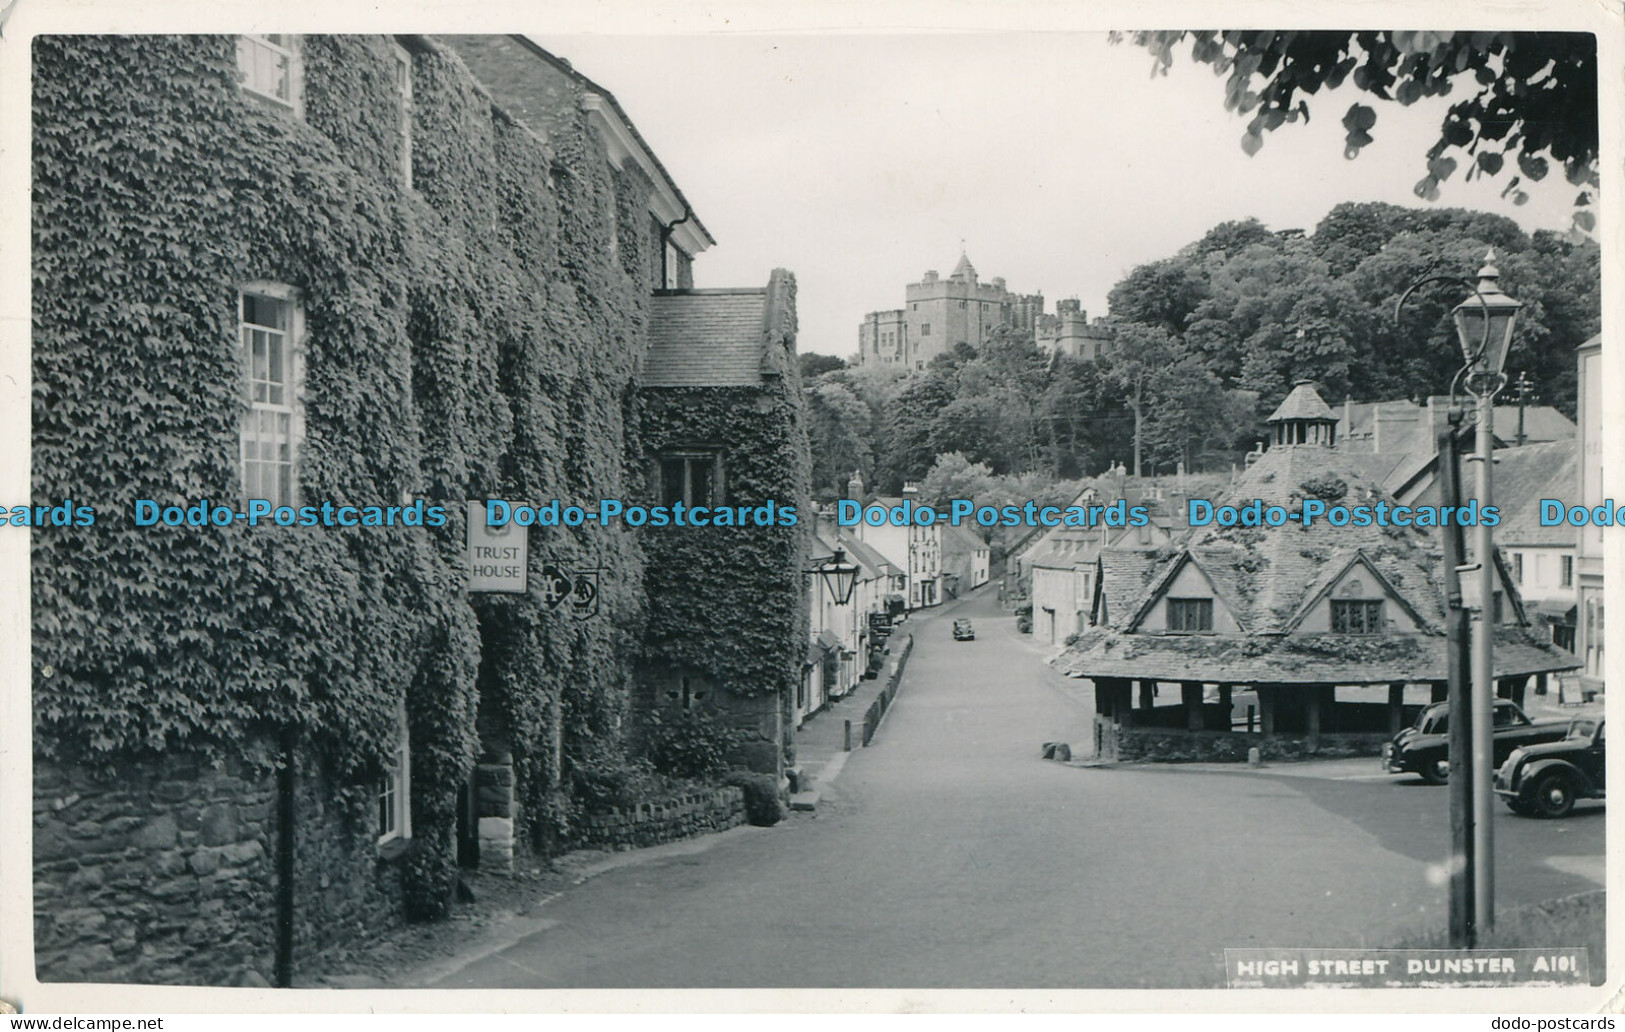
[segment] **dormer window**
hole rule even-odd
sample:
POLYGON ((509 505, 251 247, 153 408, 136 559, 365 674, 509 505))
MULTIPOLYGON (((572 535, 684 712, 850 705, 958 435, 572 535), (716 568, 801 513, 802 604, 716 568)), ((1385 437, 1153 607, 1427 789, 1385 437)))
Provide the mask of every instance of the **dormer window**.
POLYGON ((1213 631, 1213 601, 1207 598, 1195 599, 1170 598, 1167 602, 1167 628, 1170 633, 1206 633, 1213 631))
POLYGON ((1345 600, 1331 600, 1331 623, 1333 634, 1375 635, 1383 633, 1382 600, 1349 599, 1345 600))

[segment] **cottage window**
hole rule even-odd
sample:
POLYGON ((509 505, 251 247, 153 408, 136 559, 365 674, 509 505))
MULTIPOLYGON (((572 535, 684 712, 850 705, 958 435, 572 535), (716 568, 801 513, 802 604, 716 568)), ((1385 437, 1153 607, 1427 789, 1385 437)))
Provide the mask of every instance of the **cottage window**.
POLYGON ((297 395, 296 345, 300 326, 300 311, 290 288, 263 284, 239 293, 240 335, 249 409, 244 416, 240 448, 245 493, 248 499, 264 499, 275 507, 295 503, 294 462, 302 426, 297 395))
POLYGON ((1169 631, 1184 633, 1211 632, 1213 628, 1213 608, 1211 599, 1172 599, 1168 600, 1167 626, 1169 631))
POLYGON ((380 844, 399 838, 411 837, 410 820, 410 749, 409 726, 404 695, 398 703, 396 713, 396 738, 394 754, 391 765, 381 781, 378 796, 378 840, 380 844))
POLYGON ((698 687, 688 675, 682 675, 677 680, 676 687, 667 691, 667 698, 677 703, 680 709, 684 711, 691 711, 704 698, 705 692, 698 687))
POLYGON ((1333 600, 1331 604, 1332 632, 1342 634, 1373 635, 1383 633, 1382 600, 1333 600))
POLYGON ((923 323, 921 333, 922 337, 927 337, 931 335, 931 325, 928 323, 923 323))
POLYGON ((1572 556, 1565 555, 1560 558, 1560 587, 1568 588, 1573 586, 1573 580, 1574 560, 1572 556))
POLYGON ((397 91, 399 108, 399 128, 401 143, 401 173, 402 185, 409 190, 412 186, 412 109, 413 101, 412 78, 412 62, 410 54, 398 44, 392 44, 393 50, 395 83, 397 91))
POLYGON ((719 503, 724 496, 722 489, 722 461, 720 451, 698 451, 665 454, 660 461, 661 498, 668 507, 680 502, 686 506, 711 506, 719 503))
POLYGON ((298 113, 301 99, 301 70, 295 37, 287 34, 246 35, 237 37, 237 53, 240 83, 250 97, 275 109, 298 113))
POLYGON ((1513 573, 1514 581, 1520 585, 1524 585, 1524 565, 1522 553, 1513 553, 1513 573))

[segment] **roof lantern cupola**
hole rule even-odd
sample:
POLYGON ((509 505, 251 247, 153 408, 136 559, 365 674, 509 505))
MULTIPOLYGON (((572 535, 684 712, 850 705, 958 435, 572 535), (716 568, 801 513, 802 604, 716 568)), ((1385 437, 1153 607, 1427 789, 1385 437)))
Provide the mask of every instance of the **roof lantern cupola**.
POLYGON ((1272 428, 1272 438, 1274 446, 1314 445, 1324 447, 1334 447, 1337 418, 1315 388, 1313 381, 1305 379, 1296 382, 1292 390, 1267 421, 1272 428))

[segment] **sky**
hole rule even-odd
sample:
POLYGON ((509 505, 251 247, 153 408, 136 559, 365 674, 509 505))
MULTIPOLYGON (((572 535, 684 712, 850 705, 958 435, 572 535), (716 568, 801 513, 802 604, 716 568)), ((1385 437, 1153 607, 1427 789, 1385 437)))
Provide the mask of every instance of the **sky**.
MULTIPOLYGON (((1151 53, 1130 43, 1110 44, 1104 33, 988 31, 901 35, 824 32, 781 35, 535 35, 536 40, 614 94, 718 242, 695 261, 696 287, 763 285, 773 267, 789 268, 798 277, 799 351, 851 356, 864 313, 903 305, 903 288, 931 268, 946 276, 964 248, 983 281, 1002 275, 1013 292, 1043 292, 1050 312, 1060 298, 1078 297, 1091 316, 1105 314, 1108 290, 1135 265, 1169 255, 1222 221, 1256 216, 1270 228, 1309 230, 1340 201, 1380 201, 1426 207, 1412 192, 1447 106, 1465 92, 1408 107, 1378 102, 1373 144, 1345 160, 1341 118, 1351 103, 1373 99, 1348 85, 1310 98, 1310 121, 1276 130, 1251 159, 1239 147, 1248 118, 1223 110, 1224 81, 1181 49, 1169 74, 1153 77, 1151 53)), ((1498 197, 1507 177, 1465 183, 1459 175, 1443 184, 1436 204, 1505 213, 1527 229, 1568 230, 1575 191, 1558 174, 1535 186, 1524 207, 1498 197)))

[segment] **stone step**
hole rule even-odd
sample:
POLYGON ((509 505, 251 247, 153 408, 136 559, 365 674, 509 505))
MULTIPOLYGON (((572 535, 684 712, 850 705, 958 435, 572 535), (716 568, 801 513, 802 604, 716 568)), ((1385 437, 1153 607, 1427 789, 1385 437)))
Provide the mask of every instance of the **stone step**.
POLYGON ((822 794, 816 790, 809 790, 793 793, 789 798, 789 808, 794 811, 811 811, 815 810, 822 794))

